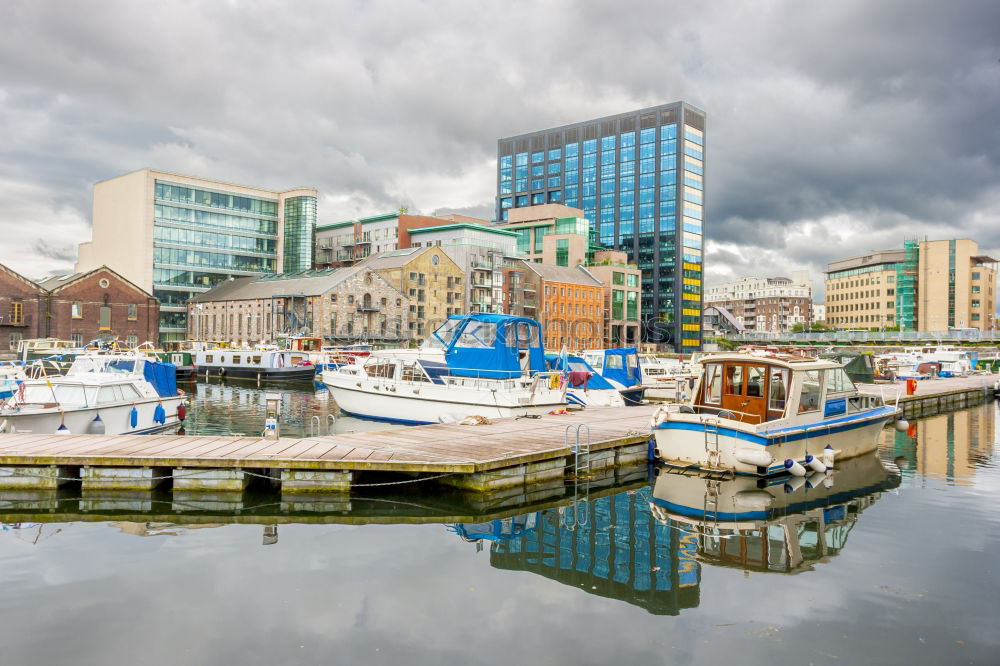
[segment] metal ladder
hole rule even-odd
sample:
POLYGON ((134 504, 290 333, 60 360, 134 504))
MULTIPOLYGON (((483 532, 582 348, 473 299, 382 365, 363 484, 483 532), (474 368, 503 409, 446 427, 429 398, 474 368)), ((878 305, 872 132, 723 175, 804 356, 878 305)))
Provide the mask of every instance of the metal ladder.
MULTIPOLYGON (((322 431, 323 423, 319 415, 315 415, 310 419, 309 429, 310 437, 322 436, 323 435, 322 431)), ((336 425, 337 417, 333 414, 327 414, 326 424, 327 428, 327 435, 332 435, 336 433, 336 425)))
POLYGON ((570 449, 573 456, 573 462, 572 467, 575 477, 585 476, 589 476, 591 472, 591 438, 589 425, 584 423, 566 426, 564 433, 564 446, 570 449), (570 434, 572 430, 575 434, 575 441, 571 446, 570 442, 570 434), (584 430, 586 435, 585 441, 580 438, 584 430))
POLYGON ((718 419, 714 418, 708 418, 703 420, 705 449, 707 457, 706 469, 717 470, 721 468, 721 455, 719 445, 719 434, 718 419))
POLYGON ((707 527, 711 519, 713 529, 718 527, 719 518, 718 507, 720 492, 720 480, 706 480, 706 487, 703 506, 704 526, 707 527))

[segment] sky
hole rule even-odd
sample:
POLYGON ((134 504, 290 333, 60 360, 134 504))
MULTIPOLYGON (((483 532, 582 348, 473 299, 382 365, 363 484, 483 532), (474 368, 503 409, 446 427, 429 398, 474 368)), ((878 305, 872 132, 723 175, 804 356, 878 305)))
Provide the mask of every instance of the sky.
POLYGON ((319 189, 319 223, 398 210, 493 216, 497 138, 665 103, 685 101, 706 111, 705 273, 709 284, 744 276, 788 275, 794 269, 812 270, 819 294, 826 262, 876 249, 900 247, 904 238, 974 238, 983 252, 1000 256, 1000 5, 989 0, 626 2, 310 1, 91 1, 5 0, 0 6, 0 263, 34 278, 72 270, 78 243, 90 240, 91 191, 95 182, 146 167, 279 190, 305 185, 319 189))

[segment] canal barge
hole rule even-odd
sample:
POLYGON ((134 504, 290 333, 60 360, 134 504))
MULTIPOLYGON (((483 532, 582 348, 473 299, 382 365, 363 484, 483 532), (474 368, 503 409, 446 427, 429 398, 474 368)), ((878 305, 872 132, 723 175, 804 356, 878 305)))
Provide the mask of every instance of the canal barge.
POLYGON ((846 459, 875 450, 878 435, 886 423, 901 416, 899 405, 887 405, 881 394, 860 393, 840 363, 791 354, 758 355, 742 353, 716 354, 699 360, 704 369, 687 404, 660 407, 652 419, 657 457, 667 464, 680 467, 761 476, 789 473, 803 477, 809 470, 820 471, 833 464, 833 459, 846 459))
POLYGON ((211 349, 193 351, 193 362, 198 376, 279 381, 313 381, 316 376, 316 367, 309 359, 307 353, 281 350, 265 349, 250 350, 242 349, 211 349))

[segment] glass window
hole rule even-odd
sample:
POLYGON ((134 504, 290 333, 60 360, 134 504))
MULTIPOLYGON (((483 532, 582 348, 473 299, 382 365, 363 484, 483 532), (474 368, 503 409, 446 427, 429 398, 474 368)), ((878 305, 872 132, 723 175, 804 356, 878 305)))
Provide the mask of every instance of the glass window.
POLYGON ((856 388, 846 371, 842 368, 831 370, 827 370, 828 393, 837 393, 841 392, 852 391, 856 388))
POLYGON ((724 392, 728 395, 742 395, 743 366, 739 365, 728 365, 725 369, 725 381, 724 392))
POLYGON ((804 373, 798 411, 800 413, 817 411, 819 408, 821 389, 821 371, 815 370, 809 370, 804 373))
POLYGON ((544 151, 540 152, 536 152, 532 153, 531 157, 531 161, 533 164, 543 162, 545 161, 545 155, 544 151))
POLYGON ((624 369, 623 360, 621 356, 614 355, 605 357, 605 369, 624 369))
POLYGON ((487 322, 479 322, 473 321, 468 324, 463 331, 461 336, 454 347, 471 348, 492 348, 495 342, 497 330, 495 323, 487 322))
POLYGON ((722 388, 722 376, 720 364, 707 364, 705 367, 704 380, 704 402, 712 404, 721 404, 722 388))
POLYGON ((127 316, 128 320, 137 320, 137 304, 128 304, 127 316))
POLYGON ((784 412, 785 405, 787 398, 788 374, 788 370, 784 368, 779 368, 771 367, 770 372, 769 401, 769 410, 784 412))
POLYGON ((764 385, 766 370, 766 366, 749 366, 747 369, 747 375, 746 396, 751 397, 764 397, 764 385))
POLYGON ((82 302, 72 302, 71 307, 71 318, 83 318, 82 309, 82 302))
POLYGON ((101 306, 99 312, 99 330, 111 330, 111 308, 107 306, 101 306))

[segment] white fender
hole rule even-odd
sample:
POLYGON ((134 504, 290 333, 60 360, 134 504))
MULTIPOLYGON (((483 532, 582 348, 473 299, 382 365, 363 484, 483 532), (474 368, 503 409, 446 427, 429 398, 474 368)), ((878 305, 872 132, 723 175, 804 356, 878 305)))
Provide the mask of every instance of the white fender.
POLYGON ((774 457, 761 447, 752 448, 748 447, 737 448, 734 454, 735 459, 742 463, 759 467, 769 467, 774 461, 774 457))
POLYGON ((807 474, 805 468, 797 462, 791 459, 786 459, 784 466, 787 472, 796 477, 803 477, 807 474))
POLYGON ((763 490, 744 490, 736 493, 734 499, 737 504, 743 507, 751 509, 762 510, 769 508, 774 501, 774 497, 769 493, 763 490))
POLYGON ((831 445, 828 444, 823 451, 823 461, 827 468, 833 468, 834 466, 835 452, 831 445))
POLYGON ((827 467, 824 463, 817 458, 808 454, 805 459, 806 466, 810 469, 815 472, 822 473, 826 471, 827 467))
POLYGON ((834 478, 832 472, 832 470, 828 470, 824 479, 823 484, 826 489, 832 489, 834 486, 834 478))
POLYGON ((787 495, 795 492, 799 490, 806 482, 805 478, 801 477, 793 477, 784 484, 784 491, 787 495))
POLYGON ((909 426, 909 424, 907 420, 901 417, 895 421, 894 426, 897 432, 906 432, 909 426))
POLYGON ((806 479, 806 487, 809 489, 814 489, 818 487, 825 482, 826 478, 826 472, 815 472, 806 479))

